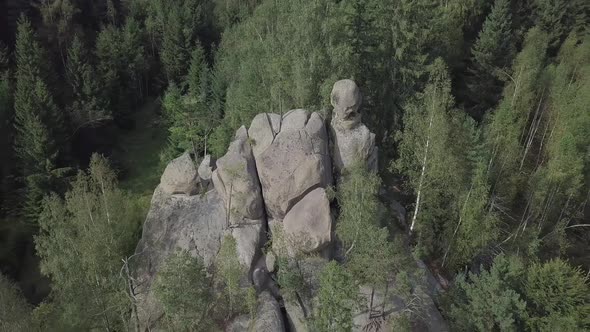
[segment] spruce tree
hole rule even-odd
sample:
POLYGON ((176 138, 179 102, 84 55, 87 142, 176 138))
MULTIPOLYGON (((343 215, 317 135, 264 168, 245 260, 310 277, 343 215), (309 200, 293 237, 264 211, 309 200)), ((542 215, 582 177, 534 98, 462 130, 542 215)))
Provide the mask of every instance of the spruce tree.
POLYGON ((36 40, 36 36, 28 19, 22 16, 19 21, 16 48, 17 67, 16 74, 16 88, 14 100, 15 124, 15 150, 26 185, 26 194, 25 213, 33 218, 39 211, 41 197, 49 191, 56 176, 55 172, 59 155, 59 148, 64 142, 63 116, 54 103, 46 81, 46 77, 43 51, 36 40))
POLYGON ((69 117, 75 131, 82 127, 98 125, 98 123, 112 118, 108 109, 108 104, 101 95, 99 83, 96 79, 95 72, 89 60, 89 55, 86 51, 80 38, 75 36, 67 53, 66 76, 70 87, 71 101, 67 108, 69 117))
POLYGON ((487 17, 480 32, 477 40, 471 50, 472 54, 471 64, 469 71, 472 75, 468 82, 468 86, 471 92, 471 98, 474 105, 473 115, 478 119, 490 108, 494 106, 501 92, 502 86, 502 82, 509 79, 507 71, 514 56, 514 43, 512 33, 512 24, 510 0, 496 0, 491 12, 487 17))
POLYGON ((336 262, 332 261, 325 266, 319 275, 320 285, 318 296, 318 311, 314 321, 314 325, 317 330, 322 332, 341 331, 351 331, 353 327, 353 312, 357 305, 358 299, 358 288, 355 284, 349 272, 336 262))

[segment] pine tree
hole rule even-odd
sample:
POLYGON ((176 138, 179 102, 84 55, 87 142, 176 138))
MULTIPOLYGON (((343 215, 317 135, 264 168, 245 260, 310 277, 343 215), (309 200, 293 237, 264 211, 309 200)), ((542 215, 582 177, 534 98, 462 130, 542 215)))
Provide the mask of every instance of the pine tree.
POLYGON ((66 75, 71 91, 71 95, 72 103, 67 107, 69 116, 75 131, 82 127, 97 125, 99 122, 111 119, 108 109, 108 103, 102 98, 94 70, 88 59, 89 55, 86 51, 82 42, 78 36, 75 36, 68 51, 66 70, 66 75))
POLYGON ((582 2, 563 0, 534 0, 534 13, 536 17, 536 23, 544 32, 548 34, 550 48, 557 49, 565 38, 572 30, 575 24, 581 22, 588 23, 588 16, 584 20, 581 16, 576 17, 576 13, 583 15, 588 15, 586 5, 582 2))
POLYGON ((210 313, 213 296, 211 292, 211 282, 207 275, 205 266, 201 258, 193 257, 186 251, 180 251, 170 256, 160 270, 154 286, 155 295, 162 304, 166 315, 164 321, 168 328, 175 330, 208 331, 214 326, 210 313))
POLYGON ((22 174, 26 181, 26 194, 25 213, 33 217, 39 212, 40 200, 48 191, 57 174, 53 172, 57 167, 57 162, 59 155, 59 148, 64 142, 63 131, 63 117, 54 103, 50 92, 45 82, 45 77, 43 59, 43 52, 38 43, 29 21, 22 16, 19 22, 16 49, 17 64, 16 77, 16 88, 14 100, 15 122, 15 152, 21 166, 22 174))
POLYGON ((469 80, 468 86, 471 92, 472 101, 475 105, 472 114, 479 119, 489 109, 494 106, 499 97, 502 87, 502 82, 508 79, 507 72, 514 56, 514 44, 512 32, 512 24, 510 0, 496 0, 491 12, 487 17, 479 34, 478 38, 471 51, 472 55, 471 66, 469 70, 472 76, 469 80))
MULTIPOLYGON (((344 174, 338 189, 338 203, 341 210, 338 220, 336 233, 343 247, 346 268, 351 274, 356 285, 367 285, 373 289, 385 287, 390 279, 394 264, 394 255, 392 243, 388 241, 390 232, 385 227, 381 227, 383 216, 383 208, 376 197, 380 183, 378 176, 368 171, 365 166, 360 164, 353 167, 344 174)), ((372 298, 371 300, 369 314, 370 315, 373 308, 372 298)))
POLYGON ((356 287, 350 274, 340 265, 337 262, 333 261, 326 265, 320 274, 320 286, 318 294, 318 312, 314 320, 314 325, 317 330, 322 332, 335 331, 351 331, 353 327, 353 313, 358 301, 358 287, 356 287))
POLYGON ((224 285, 224 291, 228 298, 229 304, 228 312, 232 314, 239 311, 243 306, 245 298, 245 295, 243 291, 240 287, 240 280, 245 273, 246 268, 240 265, 236 249, 236 241, 232 235, 226 235, 223 240, 216 261, 216 266, 220 278, 224 285))

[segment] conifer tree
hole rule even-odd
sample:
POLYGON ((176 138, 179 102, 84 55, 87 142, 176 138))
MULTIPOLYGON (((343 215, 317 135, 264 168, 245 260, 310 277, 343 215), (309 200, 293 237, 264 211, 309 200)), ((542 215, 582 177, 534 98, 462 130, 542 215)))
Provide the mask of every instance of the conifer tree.
POLYGON ((19 21, 16 48, 17 65, 16 76, 16 88, 14 100, 15 122, 15 149, 26 184, 26 194, 25 213, 33 217, 39 212, 40 200, 49 191, 56 176, 55 172, 59 155, 59 148, 63 143, 63 116, 54 103, 46 81, 43 62, 44 58, 43 51, 36 40, 36 36, 29 21, 23 16, 19 21))
POLYGON ((471 66, 469 70, 472 76, 469 80, 468 84, 475 109, 472 114, 479 119, 489 108, 493 107, 500 94, 502 86, 502 82, 508 79, 507 71, 514 56, 514 45, 512 27, 511 9, 509 0, 496 0, 491 12, 487 17, 479 34, 478 38, 471 51, 472 55, 471 66))
POLYGON ((72 101, 68 108, 68 113, 71 122, 75 130, 87 126, 93 126, 102 121, 108 120, 112 118, 108 109, 108 104, 101 95, 99 87, 99 83, 96 78, 94 69, 89 61, 89 55, 86 51, 80 38, 76 35, 71 43, 67 56, 66 73, 67 78, 71 91, 71 97, 72 101))
POLYGON ((175 330, 208 331, 214 326, 210 311, 212 307, 213 297, 210 278, 208 277, 205 265, 201 258, 191 256, 187 251, 180 251, 170 256, 159 271, 154 287, 156 296, 163 306, 165 314, 164 322, 167 328, 175 330))
POLYGON ((351 276, 343 267, 336 262, 332 261, 326 265, 320 274, 320 287, 318 295, 318 312, 314 320, 314 325, 318 331, 324 332, 335 331, 351 331, 353 326, 353 310, 356 308, 358 300, 358 287, 355 285, 351 276))

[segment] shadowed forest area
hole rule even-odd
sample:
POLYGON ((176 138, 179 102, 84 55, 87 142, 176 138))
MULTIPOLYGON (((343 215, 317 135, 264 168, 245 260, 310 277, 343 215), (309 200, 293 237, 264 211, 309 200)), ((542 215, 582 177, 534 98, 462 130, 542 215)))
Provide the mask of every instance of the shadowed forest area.
MULTIPOLYGON (((344 185, 337 194, 342 224, 346 226, 346 211, 364 211, 372 219, 380 210, 356 199, 360 187, 383 202, 393 197, 406 209, 405 221, 379 216, 387 240, 402 234, 414 257, 424 261, 446 290, 436 303, 453 331, 590 331, 590 34, 590 3, 583 0, 29 0, 0 0, 0 306, 0 330, 123 331, 132 310, 121 268, 122 260, 134 253, 154 190, 167 163, 187 151, 194 156, 223 156, 237 129, 264 111, 283 114, 299 107, 331 116, 330 91, 336 80, 353 78, 362 92, 362 120, 375 135, 379 151, 378 177, 360 172, 355 191, 344 185)), ((324 280, 360 280, 353 267, 328 266, 324 280)), ((375 259, 375 274, 385 275, 394 263, 369 254, 380 247, 367 247, 366 260, 375 259)), ((319 315, 318 331, 344 331, 349 326, 322 322, 319 315)), ((356 242, 342 233, 336 233, 343 243, 356 242)), ((176 330, 195 330, 189 324, 176 330)))

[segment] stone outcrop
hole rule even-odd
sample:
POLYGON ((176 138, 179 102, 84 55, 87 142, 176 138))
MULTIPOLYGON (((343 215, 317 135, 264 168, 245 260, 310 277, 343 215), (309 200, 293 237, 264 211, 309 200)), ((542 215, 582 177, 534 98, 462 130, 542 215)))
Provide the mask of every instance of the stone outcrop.
POLYGON ((359 111, 362 100, 360 90, 354 81, 348 80, 342 80, 335 83, 331 95, 331 102, 334 108, 331 124, 331 137, 333 145, 332 155, 335 170, 338 174, 342 174, 343 170, 351 166, 356 162, 365 163, 372 171, 377 171, 377 149, 375 145, 375 136, 365 125, 361 123, 361 116, 359 111))
POLYGON ((211 160, 211 156, 210 155, 206 155, 202 160, 198 168, 198 174, 201 181, 210 181, 212 177, 213 167, 211 160))
POLYGON ((310 192, 296 204, 293 207, 287 214, 283 220, 285 236, 290 237, 296 242, 301 252, 308 253, 318 251, 329 244, 331 242, 332 224, 332 218, 330 210, 330 203, 323 188, 316 188, 310 192))
POLYGON ((284 115, 280 124, 276 123, 277 115, 270 114, 254 118, 251 126, 252 138, 256 143, 256 163, 263 192, 265 206, 269 217, 275 219, 283 219, 289 209, 311 189, 318 187, 325 187, 332 183, 331 164, 328 152, 328 138, 323 119, 316 113, 309 114, 306 110, 293 110, 284 115), (269 133, 274 133, 276 128, 280 129, 271 142, 269 133), (265 128, 260 133, 252 128, 265 128), (268 119, 272 122, 275 118, 271 131, 268 119))
POLYGON ((223 202, 216 191, 212 190, 203 195, 186 196, 182 195, 171 195, 165 192, 162 187, 158 186, 155 191, 151 202, 151 206, 143 227, 142 236, 137 246, 135 254, 131 261, 134 268, 138 297, 138 316, 143 327, 150 326, 162 316, 162 309, 154 298, 150 288, 160 267, 167 257, 178 250, 186 250, 194 256, 200 255, 208 265, 218 252, 225 229, 225 210, 223 206, 223 202))
POLYGON ((249 224, 241 224, 231 229, 231 233, 236 241, 236 249, 239 262, 246 268, 251 269, 256 259, 260 254, 260 248, 262 243, 264 243, 263 239, 265 228, 263 224, 263 220, 254 220, 249 222, 249 224))
POLYGON ((253 331, 262 332, 280 332, 285 331, 285 327, 282 316, 279 303, 277 301, 269 292, 263 292, 259 295, 258 300, 259 304, 253 326, 253 331))
POLYGON ((235 139, 230 145, 227 153, 216 162, 217 168, 212 175, 215 188, 222 197, 229 212, 230 220, 230 224, 236 224, 241 223, 243 219, 258 220, 262 219, 264 215, 263 204, 256 166, 253 155, 246 128, 242 126, 236 133, 235 139))
MULTIPOLYGON (((332 175, 340 176, 344 170, 358 161, 365 164, 373 170, 377 171, 377 151, 374 134, 361 122, 360 106, 363 98, 357 85, 352 80, 342 80, 335 83, 331 96, 334 112, 329 129, 320 114, 301 109, 292 110, 284 114, 263 113, 256 115, 247 129, 244 125, 238 129, 225 155, 213 162, 211 156, 206 155, 197 166, 188 152, 171 162, 166 168, 152 198, 152 204, 144 225, 143 233, 132 262, 138 295, 138 313, 142 331, 149 327, 153 330, 163 310, 152 294, 151 286, 163 262, 176 250, 187 250, 191 255, 202 257, 206 265, 213 264, 224 236, 231 235, 236 241, 236 257, 247 272, 240 280, 241 287, 253 286, 259 294, 255 320, 247 315, 237 316, 225 327, 225 331, 286 331, 304 332, 313 330, 307 321, 316 309, 319 286, 319 273, 329 261, 333 247, 333 213, 326 189, 337 181, 332 175), (296 299, 281 294, 274 275, 286 263, 292 268, 297 268, 307 287, 296 299), (264 247, 269 234, 272 241, 272 248, 264 247)), ((415 285, 413 292, 425 305, 425 331, 445 331, 446 326, 432 301, 436 288, 429 286, 435 278, 429 277, 426 285, 415 285)), ((384 293, 377 291, 374 298, 374 307, 379 306, 391 317, 405 308, 406 304, 392 292, 384 293)), ((358 331, 368 323, 367 308, 360 308, 353 318, 358 331)), ((399 220, 405 212, 401 206, 394 207, 399 220)), ((361 288, 361 294, 370 295, 366 288, 361 288)))
POLYGON ((230 145, 226 154, 216 161, 217 168, 212 174, 212 178, 215 188, 223 199, 226 212, 226 224, 231 230, 231 234, 236 240, 238 259, 242 265, 251 270, 255 261, 260 254, 260 247, 264 243, 263 238, 266 229, 265 225, 264 206, 251 141, 244 126, 237 130, 234 141, 230 145))
POLYGON ((192 159, 188 153, 184 153, 184 154, 170 162, 165 169, 163 174, 161 177, 160 188, 165 192, 169 194, 181 194, 192 195, 196 193, 197 191, 199 179, 196 167, 192 159))

